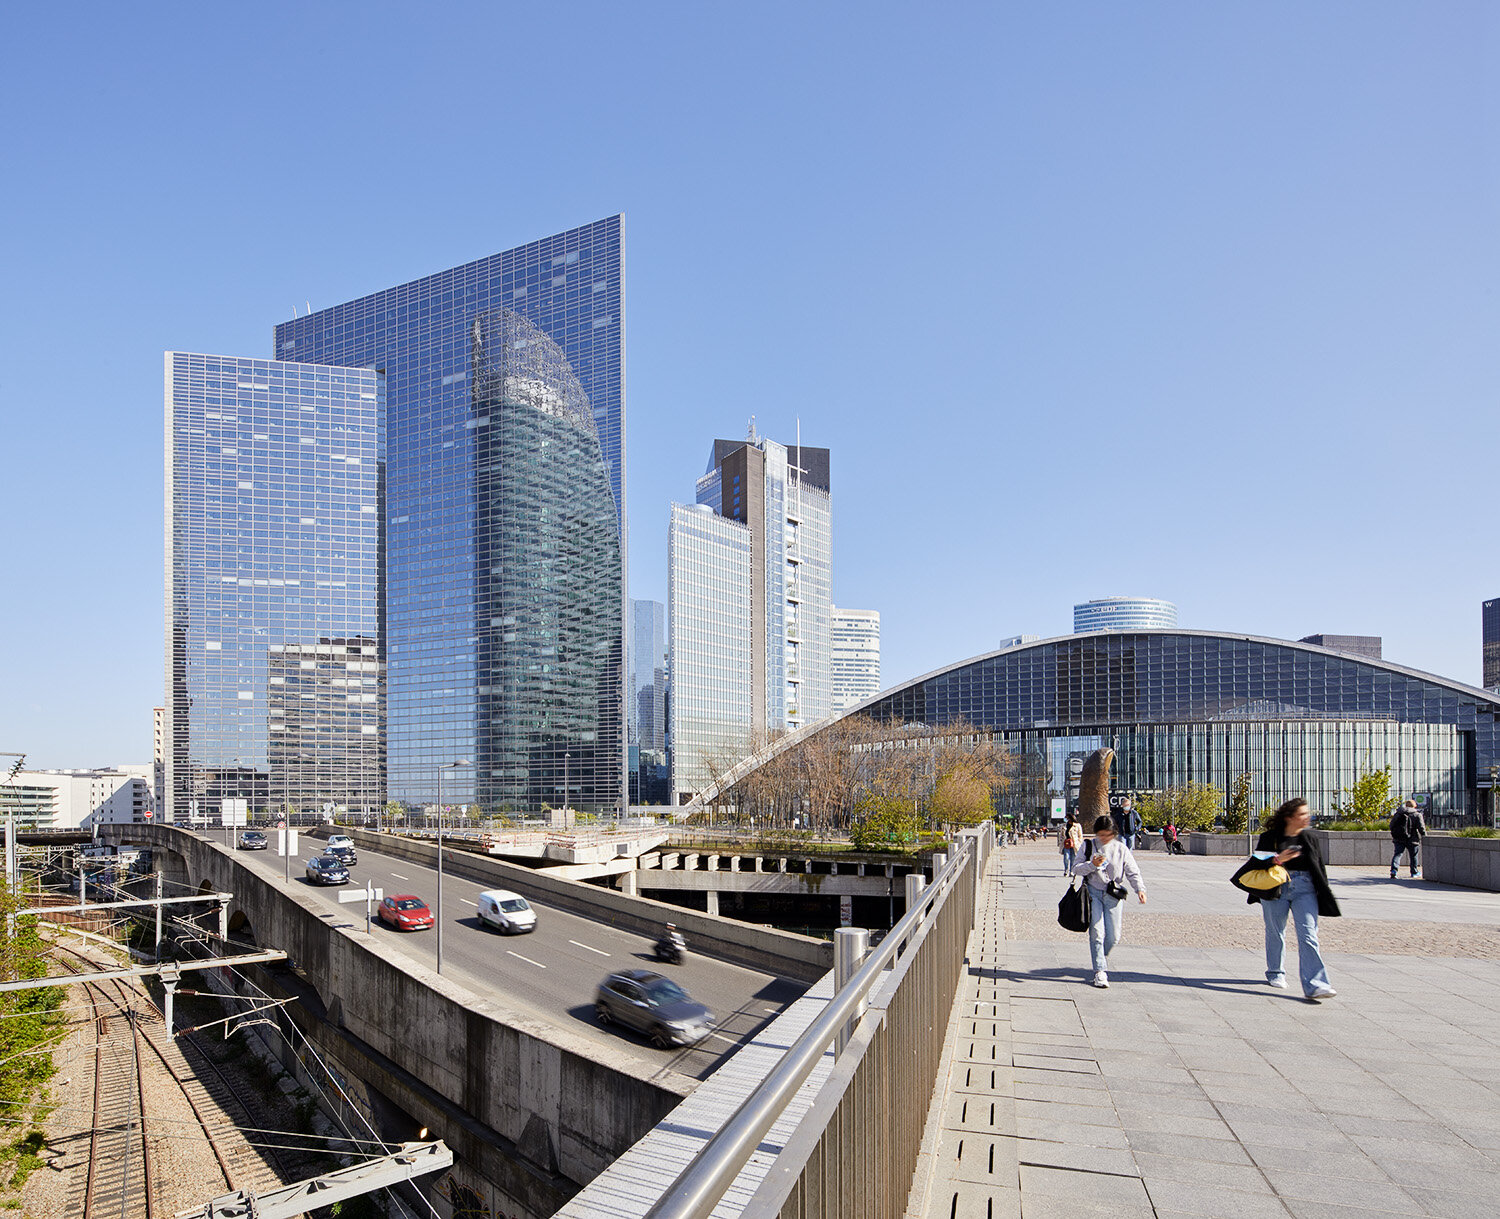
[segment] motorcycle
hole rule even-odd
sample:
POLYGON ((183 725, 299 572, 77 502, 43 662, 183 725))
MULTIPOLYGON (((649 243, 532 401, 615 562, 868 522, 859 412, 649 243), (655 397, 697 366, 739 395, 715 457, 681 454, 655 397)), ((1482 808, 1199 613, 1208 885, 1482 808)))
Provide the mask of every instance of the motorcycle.
POLYGON ((655 947, 656 960, 672 964, 682 964, 687 950, 684 939, 680 936, 664 936, 657 940, 655 947))

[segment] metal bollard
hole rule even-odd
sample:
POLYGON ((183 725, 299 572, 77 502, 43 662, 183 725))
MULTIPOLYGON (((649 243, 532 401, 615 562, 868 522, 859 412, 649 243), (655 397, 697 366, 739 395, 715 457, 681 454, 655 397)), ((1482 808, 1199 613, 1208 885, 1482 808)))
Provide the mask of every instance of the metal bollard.
MULTIPOLYGON (((861 928, 840 928, 835 933, 835 983, 836 993, 843 990, 865 959, 869 951, 868 930, 861 928)), ((835 1040, 835 1056, 842 1054, 867 1006, 862 999, 845 1025, 840 1028, 835 1040)))

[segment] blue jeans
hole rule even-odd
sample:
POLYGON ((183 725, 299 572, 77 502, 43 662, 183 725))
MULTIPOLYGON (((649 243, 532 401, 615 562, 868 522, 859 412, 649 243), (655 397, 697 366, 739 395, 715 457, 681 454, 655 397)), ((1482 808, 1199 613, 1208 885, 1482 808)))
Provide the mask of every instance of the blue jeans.
POLYGON ((1265 925, 1266 975, 1268 981, 1284 977, 1285 932, 1288 915, 1292 917, 1298 942, 1300 980, 1305 994, 1310 996, 1317 990, 1330 987, 1325 965, 1320 954, 1318 935, 1318 899, 1311 875, 1304 871, 1292 871, 1282 897, 1274 900, 1262 899, 1260 903, 1265 925))
POLYGON ((1063 847, 1061 851, 1063 866, 1064 875, 1071 875, 1076 861, 1076 849, 1071 847, 1063 847))
POLYGON ((1391 863, 1391 877, 1396 876, 1401 858, 1404 853, 1409 853, 1410 863, 1410 875, 1415 877, 1419 869, 1419 857, 1420 845, 1419 841, 1413 841, 1409 843, 1394 843, 1394 852, 1391 863))
POLYGON ((1110 896, 1102 890, 1089 886, 1090 899, 1089 942, 1093 969, 1097 972, 1106 971, 1108 955, 1119 941, 1121 932, 1121 900, 1110 896))

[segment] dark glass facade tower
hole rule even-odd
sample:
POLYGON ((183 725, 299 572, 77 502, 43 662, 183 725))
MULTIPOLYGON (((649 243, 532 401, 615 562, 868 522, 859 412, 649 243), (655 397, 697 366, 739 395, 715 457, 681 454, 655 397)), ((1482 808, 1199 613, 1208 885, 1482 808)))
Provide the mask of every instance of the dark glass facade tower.
POLYGON ((436 797, 439 769, 460 760, 474 765, 444 774, 441 790, 450 801, 509 802, 557 803, 548 763, 521 782, 517 757, 540 758, 529 741, 534 731, 556 732, 575 806, 621 807, 625 797, 625 565, 623 219, 616 216, 276 326, 275 351, 282 358, 375 368, 385 372, 385 408, 381 433, 386 469, 384 639, 388 691, 387 774, 391 798, 419 803, 436 797), (556 659, 526 649, 564 646, 510 631, 494 609, 507 578, 504 562, 544 564, 559 591, 567 581, 610 583, 588 590, 589 610, 554 608, 559 623, 595 623, 603 599, 613 600, 611 638, 589 654, 605 671, 569 669, 567 679, 548 683, 556 659), (536 393, 560 395, 571 404, 561 415, 522 405, 532 391, 506 398, 507 373, 493 369, 496 339, 509 333, 513 356, 525 350, 521 320, 557 350, 542 362, 561 380, 536 393), (551 485, 566 473, 583 500, 578 519, 559 524, 550 511, 528 515, 512 492, 551 485), (582 555, 571 549, 597 514, 599 495, 608 495, 614 545, 582 555), (515 665, 545 665, 527 696, 542 700, 512 724, 515 665), (595 722, 585 727, 577 714, 579 683, 594 683, 595 722), (528 437, 542 447, 523 460, 518 446, 528 437), (578 425, 585 413, 593 421, 590 435, 578 425), (501 542, 513 524, 517 537, 501 542))
POLYGON ((1500 686, 1500 597, 1482 602, 1482 683, 1487 690, 1500 686))

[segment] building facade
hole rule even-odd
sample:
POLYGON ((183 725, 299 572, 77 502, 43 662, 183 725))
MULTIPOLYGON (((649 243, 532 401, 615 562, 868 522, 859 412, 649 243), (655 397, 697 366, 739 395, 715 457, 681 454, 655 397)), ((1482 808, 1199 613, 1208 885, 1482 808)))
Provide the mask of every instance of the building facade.
POLYGON ((880 692, 880 616, 878 611, 832 607, 830 620, 831 674, 831 711, 844 711, 880 692))
POLYGON ((303 798, 371 812, 383 802, 384 686, 364 655, 335 688, 332 676, 291 715, 284 682, 289 658, 309 659, 309 651, 357 635, 379 654, 381 469, 376 438, 384 379, 373 370, 169 352, 166 356, 166 704, 163 717, 164 819, 217 818, 223 799, 244 799, 255 813, 269 812, 307 772, 328 780, 303 798), (295 724, 296 748, 284 744, 289 724, 295 724))
POLYGON ((632 600, 630 668, 630 688, 632 696, 631 740, 644 751, 662 751, 665 747, 665 676, 667 665, 666 606, 657 600, 632 600))
POLYGON ((0 784, 0 820, 13 814, 18 827, 41 830, 87 829, 99 824, 142 823, 154 816, 149 765, 100 769, 62 769, 19 772, 10 783, 0 784))
POLYGON ((1482 684, 1487 689, 1500 689, 1500 597, 1482 602, 1482 684))
POLYGON ((1300 638, 1299 642, 1307 643, 1332 650, 1377 659, 1382 659, 1383 641, 1381 637, 1323 634, 1316 634, 1300 638))
POLYGON ((274 331, 277 357, 383 369, 386 383, 380 439, 385 466, 383 643, 388 693, 387 770, 391 798, 418 803, 436 798, 440 767, 447 799, 491 805, 554 803, 566 795, 577 808, 622 808, 625 800, 626 734, 623 219, 616 216, 281 324, 274 331), (545 579, 543 605, 528 609, 523 580, 545 579), (577 509, 562 492, 570 479, 578 489, 577 509), (606 540, 600 525, 606 507, 613 526, 606 540))
POLYGON ((1178 617, 1176 604, 1161 600, 1145 598, 1114 597, 1090 601, 1075 605, 1073 610, 1074 634, 1116 630, 1172 629, 1177 626, 1178 617))
POLYGON ((1500 762, 1500 697, 1425 673, 1362 657, 1280 640, 1205 632, 1160 631, 1081 634, 1012 647, 945 668, 885 693, 865 714, 896 724, 938 727, 962 720, 994 733, 1031 762, 1026 769, 1060 792, 1066 758, 1108 745, 1117 752, 1112 782, 1117 790, 1152 791, 1193 782, 1210 783, 1226 791, 1237 774, 1251 773, 1256 807, 1303 795, 1319 813, 1346 797, 1358 775, 1390 765, 1395 794, 1431 796, 1435 814, 1485 816, 1493 813, 1491 768, 1500 762))

